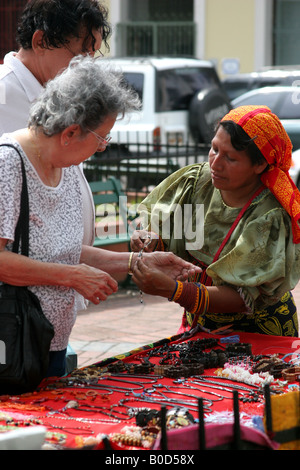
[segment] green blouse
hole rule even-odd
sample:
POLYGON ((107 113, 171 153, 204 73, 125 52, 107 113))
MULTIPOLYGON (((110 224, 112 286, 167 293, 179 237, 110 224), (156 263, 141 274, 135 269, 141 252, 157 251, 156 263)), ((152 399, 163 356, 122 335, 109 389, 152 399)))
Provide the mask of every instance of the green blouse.
POLYGON ((208 163, 201 163, 182 168, 167 178, 148 195, 141 205, 141 215, 148 230, 156 231, 162 238, 166 250, 171 251, 184 259, 191 260, 191 257, 208 266, 207 273, 212 279, 214 285, 228 285, 236 289, 244 299, 250 314, 272 305, 281 299, 284 294, 295 287, 300 278, 300 246, 293 243, 290 217, 268 189, 264 189, 252 202, 241 219, 217 260, 213 262, 214 256, 241 209, 227 206, 223 201, 219 190, 212 185, 208 163), (198 246, 191 246, 193 228, 196 233, 196 223, 200 235, 203 226, 203 238, 199 235, 196 239, 198 246), (197 203, 200 215, 197 220, 195 209, 191 212, 191 206, 195 208, 197 203), (188 218, 192 212, 192 219, 188 218))

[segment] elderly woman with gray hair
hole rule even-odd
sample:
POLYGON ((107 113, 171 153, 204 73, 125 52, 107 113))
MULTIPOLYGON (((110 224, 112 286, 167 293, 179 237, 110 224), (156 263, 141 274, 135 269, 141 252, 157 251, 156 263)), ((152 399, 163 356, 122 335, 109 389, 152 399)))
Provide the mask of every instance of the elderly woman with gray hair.
MULTIPOLYGON (((83 245, 83 199, 78 172, 74 169, 94 153, 105 149, 109 134, 118 116, 130 112, 139 110, 140 104, 136 94, 124 84, 121 74, 107 66, 100 60, 95 60, 89 57, 75 57, 65 71, 48 83, 45 89, 31 110, 28 128, 2 135, 0 143, 0 281, 14 285, 25 285, 37 295, 45 315, 53 325, 55 334, 51 344, 48 376, 59 376, 65 373, 65 355, 69 337, 76 318, 77 308, 76 295, 80 294, 86 299, 96 304, 105 299, 117 290, 117 284, 112 275, 117 272, 127 272, 130 253, 118 253, 83 245), (25 167, 29 197, 29 257, 12 252, 15 230, 20 211, 20 198, 22 183, 20 153, 25 167)), ((152 257, 153 266, 175 277, 186 276, 194 267, 171 253, 145 254, 152 257)))

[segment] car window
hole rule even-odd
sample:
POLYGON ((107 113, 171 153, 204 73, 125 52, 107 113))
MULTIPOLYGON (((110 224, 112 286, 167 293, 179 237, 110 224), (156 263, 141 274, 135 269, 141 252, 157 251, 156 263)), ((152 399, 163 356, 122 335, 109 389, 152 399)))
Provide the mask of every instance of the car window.
POLYGON ((227 79, 223 80, 222 84, 230 99, 232 100, 251 90, 252 90, 264 87, 280 85, 281 83, 288 84, 292 84, 292 80, 288 81, 288 79, 282 79, 278 77, 263 77, 257 76, 259 77, 251 77, 243 79, 227 79))
POLYGON ((284 124, 285 129, 289 136, 292 142, 293 148, 293 150, 296 150, 300 148, 300 123, 297 125, 289 125, 289 121, 285 119, 284 124))
POLYGON ((282 103, 280 111, 280 116, 278 116, 282 119, 299 119, 300 117, 300 89, 299 87, 299 92, 289 93, 285 93, 284 100, 282 103))
POLYGON ((209 88, 219 86, 219 82, 214 69, 202 68, 181 68, 179 69, 172 69, 157 72, 157 90, 156 111, 159 112, 166 111, 187 110, 195 93, 205 88, 209 88))
POLYGON ((125 79, 129 84, 138 94, 142 102, 143 99, 144 77, 144 74, 141 73, 125 72, 123 74, 125 79))
POLYGON ((276 93, 259 93, 246 97, 242 97, 236 99, 233 103, 234 107, 240 106, 251 105, 263 105, 267 106, 281 119, 300 119, 300 87, 298 92, 294 91, 292 92, 288 91, 279 93, 275 92, 276 93))
POLYGON ((271 79, 259 78, 253 83, 256 85, 251 88, 256 88, 273 86, 280 85, 282 80, 273 78, 271 79))
POLYGON ((231 100, 236 98, 241 95, 249 91, 250 87, 248 83, 249 82, 238 82, 240 83, 234 82, 223 82, 223 87, 231 100))
POLYGON ((278 95, 273 93, 260 93, 245 97, 241 97, 240 101, 239 99, 238 99, 234 101, 234 107, 240 106, 255 105, 263 105, 268 106, 274 113, 277 103, 278 99, 278 95))

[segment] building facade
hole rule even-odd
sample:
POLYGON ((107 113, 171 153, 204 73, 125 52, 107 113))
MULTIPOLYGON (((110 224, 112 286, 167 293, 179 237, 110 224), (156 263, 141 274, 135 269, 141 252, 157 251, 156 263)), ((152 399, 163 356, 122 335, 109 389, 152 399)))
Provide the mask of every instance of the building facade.
POLYGON ((213 61, 221 76, 227 73, 256 71, 266 66, 283 65, 300 65, 300 37, 297 22, 300 15, 300 0, 184 0, 107 0, 114 31, 111 43, 111 54, 119 56, 153 53, 164 54, 186 54, 213 61))
MULTIPOLYGON (((112 56, 160 55, 186 55, 211 60, 215 63, 220 76, 237 72, 249 72, 258 70, 263 67, 280 65, 287 66, 300 65, 300 40, 298 20, 300 16, 300 0, 127 0, 100 0, 108 7, 113 28, 110 52, 112 56)), ((20 12, 26 4, 26 0, 0 0, 0 60, 1 62, 6 52, 16 48, 15 35, 17 20, 20 12)))

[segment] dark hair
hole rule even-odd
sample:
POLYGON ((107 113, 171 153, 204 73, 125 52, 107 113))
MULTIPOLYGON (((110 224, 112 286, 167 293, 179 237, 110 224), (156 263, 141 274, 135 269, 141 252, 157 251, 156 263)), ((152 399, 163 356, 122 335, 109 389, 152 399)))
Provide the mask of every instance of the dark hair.
POLYGON ((35 31, 40 30, 44 31, 43 40, 43 47, 47 49, 52 48, 59 48, 69 43, 70 37, 79 37, 83 29, 87 32, 84 39, 83 46, 84 48, 89 38, 92 38, 92 44, 94 49, 95 39, 92 30, 95 29, 101 31, 103 41, 107 49, 110 49, 107 40, 111 33, 111 28, 107 20, 107 10, 99 4, 98 0, 29 0, 22 13, 17 29, 17 34, 16 38, 19 46, 25 49, 32 49, 32 38, 35 31))
POLYGON ((234 148, 238 151, 245 151, 249 157, 253 165, 262 163, 266 161, 263 155, 255 143, 256 137, 250 138, 241 126, 235 123, 234 121, 229 120, 227 121, 222 121, 218 124, 217 129, 221 126, 227 131, 231 138, 231 143, 234 148))

